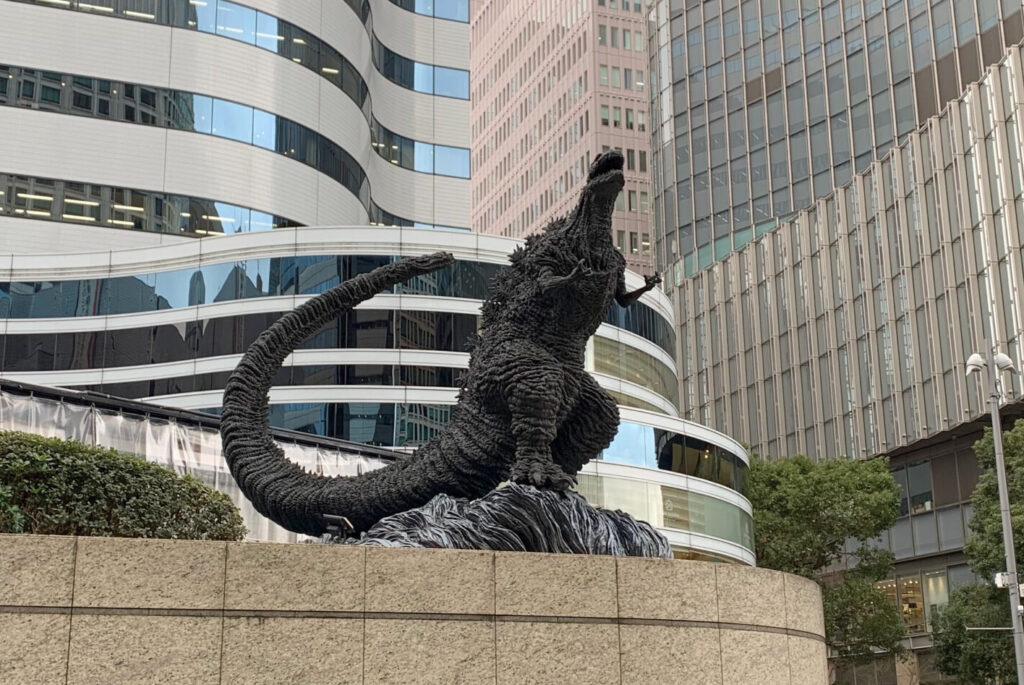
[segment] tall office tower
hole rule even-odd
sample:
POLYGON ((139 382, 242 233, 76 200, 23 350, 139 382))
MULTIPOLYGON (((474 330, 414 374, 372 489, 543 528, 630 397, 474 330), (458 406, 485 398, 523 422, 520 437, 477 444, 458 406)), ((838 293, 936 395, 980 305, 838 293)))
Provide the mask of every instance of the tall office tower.
POLYGON ((654 157, 654 203, 658 264, 677 283, 773 228, 781 218, 808 207, 852 179, 956 97, 1004 54, 1004 48, 1024 38, 1020 2, 1009 0, 735 0, 664 0, 651 4, 651 56, 654 157))
MULTIPOLYGON (((1022 155, 1022 4, 992 1, 801 2, 655 3, 649 15, 658 28, 650 46, 657 76, 655 176, 659 261, 673 269, 670 288, 678 308, 682 415, 735 435, 761 455, 865 458, 885 454, 902 492, 900 518, 875 543, 892 551, 897 559, 896 574, 882 585, 904 617, 916 659, 898 667, 889 655, 839 678, 860 684, 945 682, 931 664, 929 632, 937 609, 946 604, 949 591, 972 579, 962 551, 978 467, 971 447, 987 423, 988 381, 964 375, 966 359, 990 340, 1024 370, 1024 159, 1022 155)), ((1006 422, 1024 415, 1021 376, 1005 375, 1006 422)))
POLYGON ((571 211, 593 156, 613 147, 625 154, 626 184, 613 217, 614 240, 632 269, 649 270, 653 258, 650 221, 649 144, 645 41, 645 10, 640 0, 482 0, 471 21, 471 85, 473 170, 472 185, 472 228, 477 231, 521 238, 542 229, 548 221, 571 211))

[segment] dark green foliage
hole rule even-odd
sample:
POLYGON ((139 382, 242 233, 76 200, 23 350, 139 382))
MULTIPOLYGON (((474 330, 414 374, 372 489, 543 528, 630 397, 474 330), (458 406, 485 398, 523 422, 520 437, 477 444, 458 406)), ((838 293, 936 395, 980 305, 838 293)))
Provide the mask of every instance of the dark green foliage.
MULTIPOLYGON (((960 678, 962 682, 990 684, 1016 681, 1012 635, 1010 631, 967 631, 966 627, 995 627, 1011 625, 1009 596, 1007 590, 1001 590, 987 583, 962 587, 951 594, 949 604, 935 623, 934 638, 937 665, 944 673, 960 678)), ((992 429, 986 429, 983 437, 972 445, 980 471, 979 480, 972 497, 973 514, 969 524, 971 532, 964 549, 973 572, 982 579, 989 580, 998 572, 1006 571, 992 429)), ((1018 571, 1024 556, 1024 420, 1020 420, 1009 430, 1003 431, 1003 441, 1010 509, 1018 571)))
POLYGON ((989 684, 1010 683, 1016 681, 1013 641, 1011 631, 967 631, 965 627, 1010 627, 1008 592, 990 585, 978 583, 959 588, 951 594, 949 603, 934 620, 933 639, 936 667, 944 673, 956 676, 964 683, 989 684))
POLYGON ((15 432, 0 432, 0 532, 15 532, 93 536, 242 540, 246 531, 240 514, 227 495, 216 491, 190 476, 181 476, 137 457, 78 443, 15 432))
POLYGON ((803 456, 768 461, 756 458, 751 465, 748 494, 754 509, 755 546, 758 566, 811 578, 822 586, 827 641, 841 663, 858 663, 873 659, 873 648, 901 654, 905 651, 899 642, 906 632, 899 612, 874 585, 891 574, 893 558, 890 552, 871 548, 866 543, 893 525, 898 515, 899 490, 883 458, 868 461, 841 459, 815 461, 803 456), (856 569, 835 574, 836 566, 847 566, 847 556, 856 557, 856 569), (848 539, 861 543, 851 556, 844 550, 848 539))

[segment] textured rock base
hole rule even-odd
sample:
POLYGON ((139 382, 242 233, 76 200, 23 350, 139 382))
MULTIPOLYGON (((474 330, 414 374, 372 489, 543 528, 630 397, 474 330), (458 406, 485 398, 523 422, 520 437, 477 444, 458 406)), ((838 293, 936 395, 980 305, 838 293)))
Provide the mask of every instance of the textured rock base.
POLYGON ((638 521, 626 513, 595 508, 576 492, 559 492, 511 483, 474 501, 439 495, 422 507, 382 519, 358 539, 325 536, 324 542, 391 547, 410 547, 581 554, 640 557, 672 558, 672 552, 667 539, 647 523, 638 521))

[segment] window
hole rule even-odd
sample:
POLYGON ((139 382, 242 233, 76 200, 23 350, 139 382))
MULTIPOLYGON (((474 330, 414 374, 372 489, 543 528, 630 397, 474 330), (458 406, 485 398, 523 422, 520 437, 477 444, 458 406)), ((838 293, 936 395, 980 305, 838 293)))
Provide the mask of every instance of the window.
POLYGON ((599 23, 598 28, 598 45, 603 46, 607 46, 607 26, 599 23))
POLYGON ((622 211, 624 208, 624 195, 623 191, 620 191, 616 198, 615 206, 615 210, 622 211))
POLYGON ((645 123, 646 113, 642 110, 637 111, 637 131, 646 131, 645 123))
POLYGON ((34 98, 35 90, 35 83, 32 81, 23 81, 21 85, 21 96, 25 98, 34 98))
POLYGON ((78 92, 73 92, 73 107, 88 111, 92 111, 92 97, 90 94, 78 92))
MULTIPOLYGON (((626 168, 631 171, 635 169, 635 151, 632 149, 627 149, 626 154, 626 168)), ((627 118, 628 121, 628 115, 627 118)))
POLYGON ((908 482, 909 505, 911 514, 919 514, 931 511, 932 507, 931 464, 927 462, 909 466, 907 470, 908 482))
POLYGON ((612 110, 613 120, 613 127, 621 127, 622 109, 621 107, 613 107, 612 110))
POLYGON ((610 27, 610 35, 611 39, 610 46, 613 48, 619 48, 619 28, 614 26, 610 27))
POLYGON ((609 106, 605 105, 601 105, 600 111, 601 119, 601 124, 605 126, 609 126, 609 106))
POLYGON ((644 80, 644 74, 643 70, 636 70, 636 90, 641 91, 643 90, 644 83, 643 78, 644 80))
POLYGON ((599 65, 599 84, 602 86, 607 86, 609 83, 608 73, 608 69, 607 65, 599 65))
POLYGON ((647 154, 645 150, 638 150, 639 160, 639 172, 647 172, 647 154))
POLYGON ((639 254, 639 243, 638 234, 635 232, 630 232, 629 236, 630 240, 630 253, 634 255, 639 254))
POLYGON ((624 68, 623 75, 623 87, 628 90, 633 90, 633 81, 632 70, 629 68, 624 68))
POLYGON ((625 50, 632 50, 632 32, 628 29, 623 29, 622 38, 622 45, 625 50))
MULTIPOLYGON (((40 101, 60 104, 60 89, 45 85, 41 85, 40 101)), ((78 94, 76 92, 75 97, 77 98, 78 94)))
POLYGON ((626 108, 625 112, 626 114, 626 128, 630 130, 634 129, 634 110, 630 108, 626 108))
POLYGON ((611 72, 611 86, 615 88, 621 88, 621 71, 619 67, 612 67, 611 72))
POLYGON ((628 211, 633 212, 638 211, 637 191, 633 190, 628 190, 628 211))
POLYGON ((647 191, 640 191, 640 213, 649 213, 649 197, 647 191))

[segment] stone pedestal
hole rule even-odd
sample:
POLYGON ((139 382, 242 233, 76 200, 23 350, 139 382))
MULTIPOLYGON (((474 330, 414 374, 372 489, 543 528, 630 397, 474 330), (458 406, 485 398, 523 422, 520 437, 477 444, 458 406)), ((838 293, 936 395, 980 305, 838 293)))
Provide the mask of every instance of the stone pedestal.
POLYGON ((193 683, 410 683, 565 684, 738 683, 821 685, 828 682, 819 587, 801 578, 754 568, 700 562, 582 556, 362 547, 25 536, 0 537, 0 683, 188 682, 193 683))

